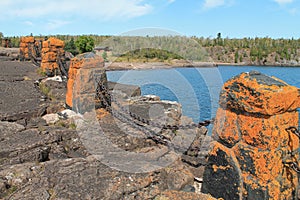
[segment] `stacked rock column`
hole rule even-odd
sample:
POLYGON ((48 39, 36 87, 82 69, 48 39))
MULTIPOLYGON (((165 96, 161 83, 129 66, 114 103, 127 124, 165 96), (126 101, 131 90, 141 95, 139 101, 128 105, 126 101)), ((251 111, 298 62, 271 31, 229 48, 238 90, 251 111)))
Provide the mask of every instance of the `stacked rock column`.
POLYGON ((28 60, 32 59, 30 57, 30 48, 34 48, 33 47, 35 44, 35 38, 32 36, 29 36, 25 37, 21 37, 20 42, 20 52, 21 60, 28 60))
POLYGON ((105 94, 107 90, 107 78, 106 73, 104 67, 104 61, 102 57, 91 53, 84 53, 86 54, 81 54, 71 59, 68 75, 69 78, 67 83, 66 106, 79 113, 84 114, 84 113, 101 107, 105 107, 104 102, 110 104, 110 96, 106 95, 105 94), (101 86, 100 90, 103 92, 102 99, 96 98, 96 93, 99 85, 101 86))
POLYGON ((53 37, 50 37, 48 40, 44 41, 43 40, 42 46, 41 59, 42 57, 41 66, 42 72, 44 72, 49 76, 51 76, 59 74, 59 65, 57 62, 58 57, 61 59, 63 59, 65 54, 64 49, 64 43, 63 41, 53 37))
POLYGON ((298 165, 298 157, 299 140, 298 136, 288 129, 291 127, 298 127, 298 116, 297 107, 299 107, 299 93, 297 88, 289 85, 278 79, 261 74, 258 72, 251 72, 249 73, 243 73, 231 79, 224 84, 220 96, 220 108, 218 109, 212 135, 216 140, 208 158, 208 164, 205 169, 202 192, 211 194, 215 197, 233 200, 234 199, 272 199, 276 200, 283 199, 297 199, 298 175, 295 169, 298 165))

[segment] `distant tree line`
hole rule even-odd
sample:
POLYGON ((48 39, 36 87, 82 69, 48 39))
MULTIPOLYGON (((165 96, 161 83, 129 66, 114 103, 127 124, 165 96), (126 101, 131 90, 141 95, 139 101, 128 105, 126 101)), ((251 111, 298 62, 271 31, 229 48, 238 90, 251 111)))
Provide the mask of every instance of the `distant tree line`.
MULTIPOLYGON (((207 61, 235 63, 264 64, 270 62, 274 62, 283 63, 289 61, 299 63, 300 51, 300 39, 282 39, 273 39, 268 37, 260 38, 243 38, 239 39, 231 38, 223 38, 219 32, 215 38, 171 36, 140 37, 136 36, 116 36, 84 35, 73 36, 71 35, 48 35, 47 37, 53 36, 65 41, 65 50, 70 52, 74 55, 88 51, 92 51, 95 46, 108 46, 112 51, 113 56, 125 59, 140 59, 147 60, 155 58, 159 60, 177 59, 181 58, 193 61, 207 61)), ((15 36, 9 37, 12 47, 19 47, 20 37, 15 36)), ((34 37, 42 38, 46 36, 40 35, 34 37)), ((4 37, 2 33, 0 40, 4 37)))

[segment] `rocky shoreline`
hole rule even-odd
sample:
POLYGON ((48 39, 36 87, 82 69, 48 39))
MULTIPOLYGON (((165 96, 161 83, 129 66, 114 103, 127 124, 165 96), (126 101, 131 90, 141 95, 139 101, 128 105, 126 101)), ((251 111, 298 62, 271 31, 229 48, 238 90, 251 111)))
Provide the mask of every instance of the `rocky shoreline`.
MULTIPOLYGON (((168 166, 138 173, 129 172, 115 168, 110 167, 102 162, 100 157, 94 155, 84 142, 84 137, 79 130, 81 122, 86 121, 86 116, 79 115, 65 108, 66 83, 55 77, 46 79, 37 73, 38 68, 30 62, 8 61, 0 61, 1 74, 0 79, 1 89, 0 120, 0 199, 146 199, 154 199, 159 200, 172 199, 214 199, 209 195, 200 193, 200 189, 205 160, 202 154, 193 145, 198 145, 201 141, 207 144, 202 147, 209 149, 210 138, 199 138, 207 132, 206 128, 194 129, 187 132, 179 132, 175 134, 171 131, 167 131, 165 136, 170 138, 179 145, 185 145, 180 137, 186 137, 190 135, 197 139, 192 143, 188 151, 181 156, 170 154, 169 158, 175 159, 168 166)), ((117 120, 105 110, 98 110, 97 114, 100 126, 112 143, 127 152, 144 153, 150 152, 159 159, 165 160, 154 152, 166 149, 163 145, 159 144, 151 139, 138 138, 132 134, 139 134, 126 124, 117 120)), ((166 105, 156 97, 152 100, 140 96, 139 88, 135 88, 136 93, 132 93, 132 87, 124 85, 119 87, 118 95, 123 99, 128 97, 127 93, 136 96, 130 101, 126 101, 122 103, 130 103, 131 109, 143 113, 140 108, 147 109, 148 104, 159 106, 166 105)), ((182 118, 180 123, 190 123, 188 119, 182 118)), ((131 166, 135 165, 137 160, 128 160, 131 166)), ((178 120, 181 114, 173 115, 172 119, 178 120)), ((109 83, 109 89, 115 88, 115 83, 109 83)), ((89 124, 89 129, 94 130, 93 125, 89 124)), ((93 130, 89 134, 95 134, 93 130)), ((88 129, 84 129, 86 134, 88 129)))
MULTIPOLYGON (((114 199, 147 199, 162 200, 215 199, 209 195, 201 193, 204 169, 207 164, 208 153, 211 149, 212 138, 206 135, 208 130, 203 126, 194 126, 192 120, 182 115, 181 105, 176 102, 162 101, 156 96, 141 96, 140 88, 136 86, 125 85, 109 82, 105 83, 113 98, 110 107, 113 111, 94 106, 93 112, 88 112, 80 114, 66 108, 66 83, 59 77, 47 78, 37 73, 39 68, 30 62, 22 62, 0 58, 0 82, 1 90, 0 113, 0 199, 114 199), (130 121, 123 115, 129 111, 130 121)), ((173 65, 163 65, 159 63, 113 63, 105 67, 106 70, 151 69, 156 69, 176 67, 192 67, 184 63, 173 65)), ((83 87, 84 92, 94 84, 88 76, 81 76, 89 87, 83 87)), ((205 63, 198 63, 198 67, 216 67, 205 63)), ((14 57, 12 53, 5 57, 14 57)))
MULTIPOLYGON (((183 68, 189 68, 194 67, 198 68, 207 67, 230 66, 266 66, 287 67, 300 67, 300 65, 295 63, 286 61, 286 63, 281 63, 277 62, 271 63, 267 63, 263 65, 259 64, 243 62, 241 63, 232 63, 210 62, 193 62, 182 60, 174 60, 167 62, 106 62, 105 65, 106 70, 110 71, 127 70, 132 70, 155 69, 160 69, 183 68)), ((0 61, 15 61, 19 59, 19 48, 4 48, 0 47, 0 61)))
MULTIPOLYGON (((129 70, 158 69, 163 69, 182 68, 206 68, 222 66, 241 66, 239 67, 248 66, 263 66, 261 65, 254 65, 250 63, 237 64, 235 63, 225 63, 205 62, 187 62, 184 61, 180 62, 169 63, 161 62, 150 62, 146 63, 132 62, 134 63, 128 62, 111 62, 105 63, 105 66, 108 71, 129 70)), ((300 65, 295 65, 287 63, 288 64, 275 63, 274 64, 262 65, 267 67, 269 66, 272 67, 274 66, 277 67, 300 67, 300 65)))

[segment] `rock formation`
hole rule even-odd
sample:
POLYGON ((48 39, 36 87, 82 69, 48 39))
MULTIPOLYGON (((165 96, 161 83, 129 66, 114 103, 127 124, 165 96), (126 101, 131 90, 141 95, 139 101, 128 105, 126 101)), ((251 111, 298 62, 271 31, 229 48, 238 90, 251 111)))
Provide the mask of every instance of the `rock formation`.
POLYGON ((42 43, 41 57, 42 59, 41 64, 40 68, 41 67, 42 72, 44 72, 49 76, 51 76, 59 74, 59 66, 58 59, 61 59, 63 63, 64 59, 64 53, 65 55, 64 48, 64 43, 63 41, 53 37, 50 37, 50 38, 42 43))
POLYGON ((20 56, 22 60, 29 60, 31 59, 30 55, 31 55, 32 48, 34 47, 35 42, 35 38, 32 36, 29 36, 25 37, 21 37, 20 42, 20 56))
MULTIPOLYGON (((74 122, 78 120, 83 121, 82 117, 69 110, 62 110, 65 99, 65 84, 57 79, 49 78, 38 81, 34 79, 42 79, 36 72, 36 67, 28 62, 2 62, 0 64, 1 73, 0 78, 1 88, 4 88, 0 106, 0 199, 40 199, 44 200, 51 199, 183 199, 214 199, 209 195, 195 194, 194 179, 195 174, 190 166, 180 160, 180 156, 167 167, 143 173, 133 173, 117 170, 101 162, 101 158, 91 154, 90 147, 84 144, 78 128, 74 122), (58 117, 59 121, 48 120, 50 116, 58 117)), ((95 122, 102 130, 113 145, 111 149, 115 150, 118 148, 122 149, 127 153, 131 152, 140 154, 151 152, 155 149, 162 150, 168 150, 164 145, 156 144, 153 140, 136 135, 141 131, 134 130, 127 124, 121 122, 108 114, 95 122)), ((140 88, 131 86, 110 84, 108 89, 118 88, 120 96, 125 98, 140 95, 140 88)), ((163 104, 158 102, 158 97, 151 97, 154 102, 144 103, 145 97, 135 97, 129 102, 133 112, 140 106, 145 106, 155 104, 154 108, 163 104)), ((168 131, 173 137, 174 142, 183 141, 178 137, 193 135, 192 131, 206 134, 206 130, 203 126, 200 130, 191 129, 187 131, 177 132, 168 131)), ((167 116, 172 113, 171 118, 177 123, 180 111, 173 110, 176 105, 166 104, 166 112, 160 114, 167 116)), ((89 133, 97 137, 101 133, 96 127, 88 126, 89 133)), ((123 158, 131 169, 138 164, 136 159, 130 159, 123 158)), ((107 142, 104 140, 94 141, 97 148, 101 142, 107 142)), ((162 154, 157 161, 163 160, 166 156, 162 154)), ((116 154, 111 160, 119 161, 116 154)), ((158 109, 151 109, 151 114, 158 109)))
POLYGON ((298 113, 296 109, 300 106, 298 89, 285 83, 277 78, 267 76, 255 71, 248 73, 243 73, 227 81, 224 85, 221 92, 219 101, 220 107, 217 112, 216 119, 213 130, 213 136, 217 141, 209 155, 208 164, 205 169, 202 191, 211 194, 215 197, 233 200, 234 199, 297 199, 298 175, 294 168, 298 166, 298 157, 299 139, 297 135, 288 130, 291 127, 298 127, 298 113))
POLYGON ((70 66, 68 74, 69 77, 67 85, 66 105, 71 108, 75 111, 83 114, 84 112, 92 110, 96 108, 105 107, 105 102, 110 103, 110 99, 107 95, 103 99, 105 101, 99 101, 95 103, 95 98, 96 90, 99 89, 98 94, 101 95, 102 90, 108 90, 106 74, 104 68, 104 61, 102 57, 90 52, 78 55, 71 60, 70 66), (97 87, 101 85, 102 89, 97 87), (100 85, 96 85, 99 83, 100 85))

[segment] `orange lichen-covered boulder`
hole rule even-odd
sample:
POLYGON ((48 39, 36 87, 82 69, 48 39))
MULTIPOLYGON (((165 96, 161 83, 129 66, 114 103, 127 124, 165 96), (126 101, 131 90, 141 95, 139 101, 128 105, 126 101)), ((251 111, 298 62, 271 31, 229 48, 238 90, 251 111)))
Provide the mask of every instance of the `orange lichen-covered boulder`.
POLYGON ((220 107, 217 112, 216 118, 212 134, 213 138, 217 141, 213 149, 208 158, 208 163, 204 173, 204 181, 202 191, 211 194, 215 197, 221 197, 225 199, 294 199, 297 197, 298 175, 294 167, 298 164, 299 154, 299 137, 288 129, 291 127, 298 127, 299 116, 296 109, 300 106, 298 88, 291 86, 276 78, 267 76, 258 72, 251 72, 249 73, 243 73, 227 81, 223 87, 220 96, 220 107))
MULTIPOLYGON (((97 55, 93 53, 85 53, 77 56, 71 59, 68 75, 69 78, 67 84, 66 105, 70 108, 77 112, 82 113, 95 109, 95 106, 99 106, 96 108, 104 107, 104 102, 110 103, 110 97, 103 95, 103 101, 95 101, 95 97, 97 88, 99 84, 102 88, 98 91, 107 89, 107 79, 106 74, 104 68, 104 61, 102 57, 97 55)), ((103 94, 106 92, 103 90, 103 94)))
POLYGON ((231 79, 225 83, 221 92, 220 99, 220 105, 222 108, 244 112, 256 114, 271 115, 280 114, 288 111, 292 111, 296 109, 299 105, 295 103, 298 99, 298 88, 291 86, 279 79, 272 77, 267 76, 255 71, 248 73, 243 73, 231 79))
POLYGON ((42 45, 41 56, 42 60, 41 67, 42 71, 46 73, 48 76, 52 76, 58 74, 59 72, 59 65, 57 61, 58 58, 64 60, 65 51, 64 50, 64 43, 63 41, 53 37, 50 37, 48 40, 44 41, 43 41, 42 45))
POLYGON ((26 37, 21 37, 20 40, 20 54, 21 60, 30 60, 30 54, 29 56, 30 52, 30 48, 34 48, 33 47, 35 43, 35 38, 32 36, 28 36, 26 37))

